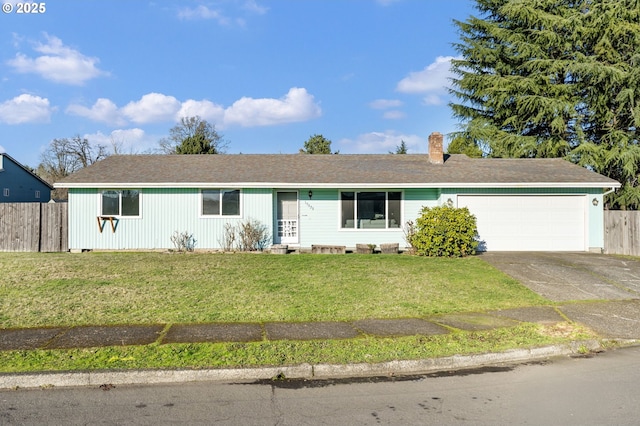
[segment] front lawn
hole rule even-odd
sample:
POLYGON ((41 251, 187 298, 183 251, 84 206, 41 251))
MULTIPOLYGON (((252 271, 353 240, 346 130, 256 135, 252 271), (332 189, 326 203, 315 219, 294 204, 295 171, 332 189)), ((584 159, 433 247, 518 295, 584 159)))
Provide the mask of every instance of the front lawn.
POLYGON ((186 254, 115 252, 93 252, 80 254, 58 253, 0 253, 0 328, 79 325, 220 322, 312 321, 343 321, 373 318, 423 317, 431 314, 491 310, 550 303, 476 257, 457 259, 424 258, 404 255, 295 255, 192 253, 186 254))

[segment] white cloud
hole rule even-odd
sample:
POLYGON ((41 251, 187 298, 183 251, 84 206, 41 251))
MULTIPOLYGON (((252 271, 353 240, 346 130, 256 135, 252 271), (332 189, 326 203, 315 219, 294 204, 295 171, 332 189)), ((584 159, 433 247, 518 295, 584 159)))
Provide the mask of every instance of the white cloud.
POLYGON ((395 108, 399 107, 403 105, 402 101, 393 99, 378 99, 369 103, 369 106, 373 109, 382 109, 395 108))
POLYGON ((0 104, 0 121, 9 124, 38 123, 45 123, 50 121, 51 115, 57 108, 51 107, 48 99, 28 94, 23 94, 0 104))
POLYGON ((183 117, 193 116, 197 115, 220 128, 230 127, 235 125, 245 127, 267 126, 295 122, 306 121, 321 116, 321 109, 312 96, 303 88, 291 88, 287 94, 280 99, 268 98, 257 99, 246 97, 241 98, 227 108, 207 100, 196 100, 190 99, 182 102, 174 97, 158 93, 150 93, 143 96, 137 101, 130 102, 122 108, 118 108, 110 99, 99 98, 91 108, 76 104, 71 105, 66 109, 67 113, 114 125, 121 126, 129 122, 142 124, 156 122, 174 122, 183 117))
POLYGON ((181 107, 181 103, 174 97, 158 93, 150 93, 145 95, 138 101, 129 103, 121 109, 121 113, 131 121, 135 123, 145 123, 167 121, 173 120, 181 107))
POLYGON ((321 114, 321 109, 318 104, 314 102, 314 97, 307 92, 305 88, 296 88, 294 87, 283 97, 279 99, 267 98, 257 99, 245 97, 241 98, 225 110, 224 122, 223 126, 238 125, 245 127, 266 126, 286 123, 306 121, 310 119, 319 117, 321 114))
POLYGON ((58 83, 73 85, 82 85, 88 80, 108 74, 96 67, 99 62, 98 58, 85 56, 76 50, 64 45, 60 39, 45 33, 46 43, 37 43, 33 49, 42 55, 32 58, 22 53, 17 53, 14 59, 8 60, 7 64, 20 73, 31 73, 36 74, 45 79, 58 83))
POLYGON ((104 98, 99 98, 91 108, 76 104, 70 105, 66 110, 67 113, 88 118, 92 120, 117 125, 122 125, 126 124, 126 120, 122 116, 115 103, 108 99, 104 98))
POLYGON ((221 25, 226 26, 231 24, 232 20, 228 17, 223 14, 220 10, 210 9, 208 6, 200 5, 194 8, 183 8, 178 11, 178 18, 185 20, 213 20, 217 21, 221 25))
POLYGON ((6 152, 5 148, 1 145, 0 146, 0 153, 6 153, 6 152))
POLYGON ((183 117, 189 117, 198 116, 205 120, 209 121, 211 123, 222 123, 224 116, 224 107, 207 100, 198 101, 190 99, 182 103, 181 107, 177 114, 177 118, 178 120, 183 117))
POLYGON ((435 106, 444 104, 444 100, 442 96, 438 94, 429 94, 423 98, 423 104, 426 105, 435 106))
POLYGON ((246 0, 243 6, 243 9, 247 10, 254 13, 262 15, 266 13, 269 9, 268 7, 258 5, 256 1, 254 0, 246 0))
POLYGON ((354 139, 343 139, 339 141, 341 147, 340 152, 349 153, 387 153, 394 150, 404 141, 407 146, 410 153, 426 152, 426 142, 423 137, 415 135, 409 135, 390 130, 383 132, 372 132, 359 135, 354 139))
POLYGON ((439 56, 433 63, 425 67, 422 71, 416 72, 412 72, 406 77, 398 82, 396 89, 399 92, 411 94, 425 94, 424 103, 428 105, 438 105, 443 103, 442 97, 447 94, 447 89, 450 85, 449 78, 453 76, 450 69, 451 65, 451 60, 456 58, 450 56, 439 56))
POLYGON ((240 16, 249 14, 260 15, 266 14, 269 8, 261 5, 255 0, 246 0, 242 1, 236 0, 222 3, 220 2, 214 7, 199 5, 195 7, 184 7, 179 9, 177 13, 177 17, 182 20, 211 20, 215 21, 222 26, 232 26, 245 27, 246 23, 246 19, 240 16))

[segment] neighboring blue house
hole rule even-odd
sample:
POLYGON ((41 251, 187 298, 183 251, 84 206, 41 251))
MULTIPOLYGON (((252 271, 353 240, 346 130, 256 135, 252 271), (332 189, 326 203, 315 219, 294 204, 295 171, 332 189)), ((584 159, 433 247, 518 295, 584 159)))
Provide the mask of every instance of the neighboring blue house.
POLYGON ((603 214, 603 195, 620 187, 618 182, 561 159, 472 159, 462 155, 443 155, 442 135, 435 133, 429 137, 429 155, 309 155, 305 154, 245 155, 146 155, 112 156, 75 173, 54 186, 69 189, 69 249, 172 249, 171 235, 176 231, 192 233, 197 242, 196 249, 221 249, 226 227, 252 218, 267 226, 273 236, 272 243, 304 248, 322 244, 354 247, 358 244, 396 243, 405 248, 403 227, 407 221, 415 221, 423 207, 440 205, 467 206, 477 218, 480 238, 488 251, 554 250, 559 251, 601 251, 604 245, 603 214))
POLYGON ((0 153, 0 202, 49 202, 51 195, 52 186, 42 179, 30 171, 6 153, 0 153))

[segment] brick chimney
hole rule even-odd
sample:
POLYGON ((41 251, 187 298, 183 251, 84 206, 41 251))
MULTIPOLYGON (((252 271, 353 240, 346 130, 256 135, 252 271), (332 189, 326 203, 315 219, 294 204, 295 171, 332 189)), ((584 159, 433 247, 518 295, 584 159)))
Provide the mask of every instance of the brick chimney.
POLYGON ((429 162, 432 164, 444 164, 443 141, 443 135, 438 132, 434 132, 428 137, 429 153, 429 162))

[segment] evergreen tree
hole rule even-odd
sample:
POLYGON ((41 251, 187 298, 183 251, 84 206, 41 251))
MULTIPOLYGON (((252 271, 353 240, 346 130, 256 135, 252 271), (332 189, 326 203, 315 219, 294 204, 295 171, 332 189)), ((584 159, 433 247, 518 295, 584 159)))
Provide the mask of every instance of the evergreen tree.
POLYGON ((481 149, 473 142, 461 137, 455 137, 450 143, 447 150, 447 154, 464 154, 470 157, 474 158, 478 158, 482 157, 483 153, 481 149))
MULTIPOLYGON (((331 141, 327 139, 321 134, 313 134, 304 144, 304 148, 300 149, 298 153, 305 154, 331 154, 331 141)), ((336 151, 335 154, 339 154, 336 151)))
POLYGON ((401 140, 401 141, 400 145, 397 145, 395 151, 391 151, 388 153, 393 154, 406 154, 408 153, 408 149, 404 140, 401 140))
POLYGON ((638 178, 640 171, 640 150, 637 130, 640 118, 640 0, 477 0, 478 16, 473 16, 464 22, 456 21, 461 40, 455 46, 462 58, 453 62, 454 79, 452 93, 460 102, 450 104, 456 117, 461 120, 461 130, 454 135, 454 141, 462 150, 475 146, 487 155, 495 157, 563 157, 620 181, 624 187, 609 199, 609 207, 638 208, 640 201, 638 178))

